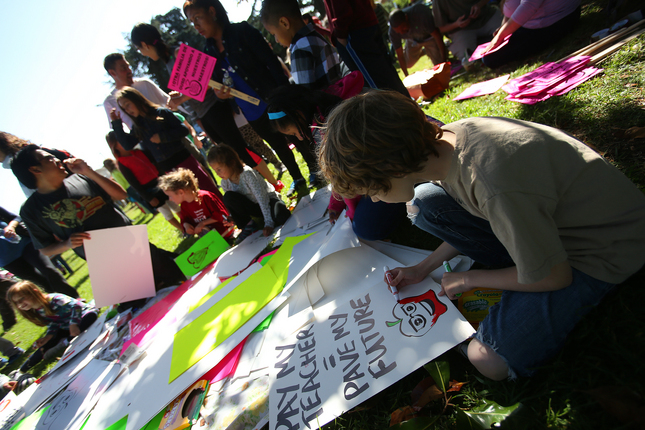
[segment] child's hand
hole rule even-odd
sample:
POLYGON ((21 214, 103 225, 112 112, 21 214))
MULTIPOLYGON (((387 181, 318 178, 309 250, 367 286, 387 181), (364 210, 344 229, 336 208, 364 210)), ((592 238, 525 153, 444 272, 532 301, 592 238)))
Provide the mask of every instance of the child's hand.
MULTIPOLYGON (((426 278, 428 274, 418 266, 406 267, 397 267, 389 271, 393 279, 392 281, 392 285, 397 287, 399 290, 403 287, 410 285, 416 284, 422 281, 426 278)), ((387 285, 387 280, 384 275, 384 281, 387 285)))
POLYGON ((90 234, 87 232, 76 232, 78 233, 73 233, 67 240, 67 245, 72 249, 76 248, 83 245, 83 241, 91 239, 90 234))
POLYGON ((473 5, 471 8, 469 17, 472 19, 476 19, 479 15, 481 11, 480 7, 477 5, 473 5))
POLYGON ((17 383, 17 381, 10 381, 3 384, 3 387, 5 390, 12 391, 15 387, 17 383))
POLYGON ((73 338, 74 337, 78 336, 81 332, 80 333, 80 328, 75 324, 70 324, 69 329, 70 334, 73 338))
POLYGON ((42 347, 44 345, 48 342, 54 337, 51 334, 37 340, 36 341, 35 343, 38 348, 42 347))
POLYGON ((467 15, 462 15, 456 22, 457 26, 461 28, 465 28, 466 27, 470 24, 471 18, 466 16, 467 15))
POLYGON ((161 144, 160 138, 158 133, 155 133, 155 134, 151 136, 149 140, 153 143, 159 144, 160 142, 161 144))
POLYGON ((231 88, 223 85, 220 89, 214 89, 215 94, 218 98, 223 100, 232 98, 233 96, 230 94, 231 88))
POLYGON ((200 234, 204 227, 204 226, 201 222, 196 225, 194 229, 194 234, 200 234))
POLYGON ((333 210, 329 210, 329 222, 333 224, 336 222, 340 214, 339 212, 333 210))
POLYGON ((89 174, 93 171, 87 164, 84 160, 77 158, 71 158, 63 161, 63 162, 68 169, 74 173, 82 174, 87 176, 89 174))
POLYGON ((184 226, 185 233, 191 235, 195 234, 195 228, 191 225, 187 223, 185 223, 184 226))
POLYGON ((267 237, 273 233, 275 227, 265 226, 263 230, 263 236, 266 237, 267 237))
POLYGON ((121 119, 120 114, 120 113, 116 108, 112 108, 109 114, 111 122, 112 121, 119 119, 121 119))
POLYGON ((176 111, 178 108, 183 102, 183 95, 177 91, 173 91, 169 93, 169 98, 167 102, 167 107, 171 110, 176 111))
POLYGON ((450 300, 454 300, 457 296, 455 295, 465 292, 469 291, 473 288, 469 288, 466 284, 466 274, 462 272, 445 272, 442 279, 441 284, 441 291, 437 294, 440 296, 447 296, 450 300))

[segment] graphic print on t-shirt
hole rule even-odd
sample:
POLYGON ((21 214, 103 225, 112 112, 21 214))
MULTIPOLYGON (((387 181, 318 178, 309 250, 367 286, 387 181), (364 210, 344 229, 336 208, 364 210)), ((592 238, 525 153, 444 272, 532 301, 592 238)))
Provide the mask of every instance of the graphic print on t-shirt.
POLYGON ((103 198, 99 196, 95 197, 84 196, 79 199, 64 199, 54 203, 44 208, 42 212, 43 218, 47 218, 52 220, 59 226, 66 228, 71 228, 83 225, 84 221, 93 215, 106 204, 103 198))

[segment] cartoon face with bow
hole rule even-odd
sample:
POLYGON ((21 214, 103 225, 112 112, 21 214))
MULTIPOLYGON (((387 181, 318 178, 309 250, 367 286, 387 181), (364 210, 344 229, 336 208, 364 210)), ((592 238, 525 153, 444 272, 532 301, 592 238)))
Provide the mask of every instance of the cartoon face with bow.
POLYGON ((397 320, 392 322, 385 322, 390 327, 398 325, 401 332, 404 336, 411 337, 420 337, 425 335, 432 327, 441 315, 447 311, 446 305, 439 301, 434 291, 430 290, 421 295, 404 299, 395 305, 392 311, 393 315, 397 320))

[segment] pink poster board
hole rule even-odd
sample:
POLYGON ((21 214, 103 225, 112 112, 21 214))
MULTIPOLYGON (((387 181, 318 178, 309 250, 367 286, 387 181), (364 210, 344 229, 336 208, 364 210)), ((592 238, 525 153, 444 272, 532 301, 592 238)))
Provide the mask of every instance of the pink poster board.
POLYGON ((176 317, 171 312, 176 302, 212 268, 215 262, 209 265, 199 274, 195 277, 186 281, 176 288, 164 298, 136 317, 129 321, 130 331, 130 339, 124 342, 121 354, 125 351, 131 343, 135 343, 137 346, 142 347, 151 341, 160 332, 166 327, 176 321, 176 317))
POLYGON ((508 74, 503 76, 486 81, 474 84, 465 90, 463 92, 453 99, 455 101, 462 100, 485 95, 492 94, 499 90, 506 82, 510 76, 508 74))
MULTIPOLYGON (((469 59, 471 62, 482 58, 484 53, 490 44, 492 42, 488 42, 478 46, 473 53, 469 59)), ((509 35, 502 41, 503 42, 494 49, 487 53, 488 54, 492 53, 497 51, 503 47, 508 44, 508 40, 510 39, 511 35, 509 35)))
POLYGON ((208 55, 185 44, 182 44, 178 50, 175 63, 168 84, 168 88, 182 93, 200 101, 204 101, 209 82, 216 63, 216 59, 208 55))

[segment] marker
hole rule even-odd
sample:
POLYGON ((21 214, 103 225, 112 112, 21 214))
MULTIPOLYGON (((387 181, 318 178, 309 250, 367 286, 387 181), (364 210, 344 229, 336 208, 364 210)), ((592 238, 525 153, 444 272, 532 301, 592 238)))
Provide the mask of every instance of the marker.
MULTIPOLYGON (((446 272, 452 272, 451 266, 450 265, 448 261, 443 261, 443 265, 446 272)), ((455 297, 459 297, 463 294, 462 293, 459 293, 455 294, 455 297)))
POLYGON ((397 289, 392 283, 393 280, 388 266, 384 266, 384 273, 389 287, 397 302, 397 304, 400 300, 399 293, 397 289))

